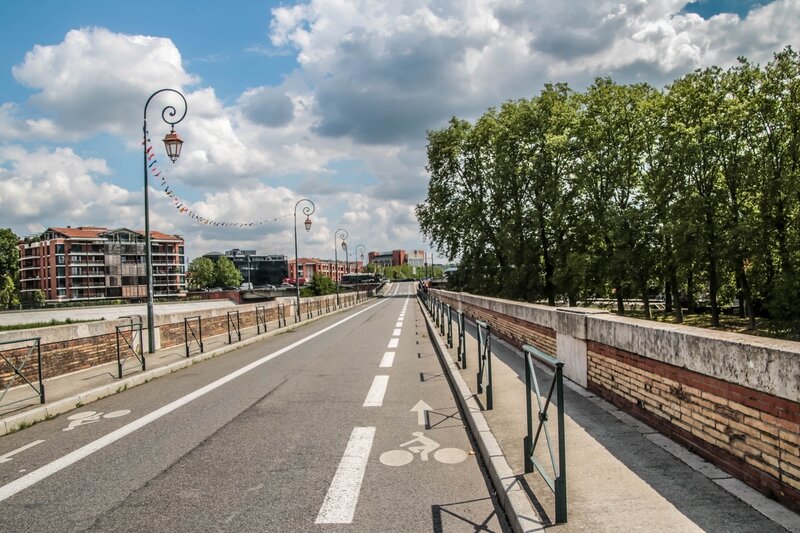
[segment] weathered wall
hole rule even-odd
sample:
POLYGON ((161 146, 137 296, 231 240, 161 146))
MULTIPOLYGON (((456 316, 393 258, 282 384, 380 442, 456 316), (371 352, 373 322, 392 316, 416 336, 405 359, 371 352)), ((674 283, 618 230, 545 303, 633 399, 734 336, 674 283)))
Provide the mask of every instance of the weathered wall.
POLYGON ((471 317, 487 321, 503 337, 518 347, 525 343, 533 345, 565 361, 565 375, 688 447, 726 471, 793 509, 800 509, 800 343, 776 340, 626 318, 594 310, 574 308, 554 308, 435 290, 433 294, 471 317))
MULTIPOLYGON (((42 372, 45 379, 85 369, 97 365, 116 361, 116 350, 117 342, 116 327, 129 324, 129 319, 119 319, 23 330, 0 332, 0 343, 35 337, 40 337, 42 357, 42 372)), ((184 344, 184 318, 200 316, 202 320, 202 332, 204 338, 228 333, 227 308, 214 308, 206 310, 156 315, 156 348, 165 348, 184 344)), ((280 301, 236 306, 241 329, 256 326, 256 308, 265 307, 270 329, 276 327, 275 323, 278 319, 278 306, 282 306, 287 320, 291 323, 295 307, 294 301, 280 301)), ((0 344, 0 354, 18 367, 25 361, 22 373, 28 379, 35 382, 38 371, 35 354, 28 360, 28 343, 0 344)), ((335 295, 313 298, 304 298, 301 302, 302 320, 306 319, 310 310, 313 316, 335 310, 335 295)), ((0 358, 0 391, 15 377, 12 368, 0 358)), ((340 296, 341 305, 345 306, 355 304, 356 294, 347 293, 340 296)), ((144 345, 147 346, 147 329, 145 324, 143 328, 144 345)), ((15 380, 14 385, 22 385, 21 380, 15 380)))

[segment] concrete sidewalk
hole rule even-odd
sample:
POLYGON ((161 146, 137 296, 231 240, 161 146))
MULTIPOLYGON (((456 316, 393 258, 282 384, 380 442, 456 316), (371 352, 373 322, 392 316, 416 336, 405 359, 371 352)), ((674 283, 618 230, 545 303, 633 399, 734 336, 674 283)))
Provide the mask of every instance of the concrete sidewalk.
POLYGON ((19 385, 8 390, 0 405, 0 436, 25 428, 35 423, 75 409, 97 400, 211 358, 224 354, 302 325, 311 323, 321 318, 347 310, 352 306, 309 318, 304 317, 297 323, 294 316, 287 317, 287 325, 279 328, 277 321, 268 322, 266 333, 258 334, 257 327, 241 328, 241 341, 234 332, 230 344, 227 333, 203 338, 203 354, 196 343, 190 344, 190 353, 187 359, 184 344, 158 350, 152 354, 145 354, 146 371, 141 371, 141 365, 132 354, 124 360, 122 380, 118 378, 118 365, 116 361, 44 380, 46 404, 40 404, 37 392, 28 385, 19 385))
MULTIPOLYGON (((523 443, 527 425, 524 360, 519 350, 492 336, 493 410, 485 410, 486 394, 477 395, 477 346, 474 323, 467 322, 467 370, 456 364, 456 348, 450 349, 425 310, 430 332, 481 450, 488 469, 514 529, 521 532, 548 529, 561 532, 606 531, 653 531, 800 532, 800 516, 754 490, 598 397, 565 379, 565 419, 568 515, 566 524, 554 524, 555 498, 538 473, 524 474, 523 443)), ((553 374, 538 366, 536 370, 542 395, 549 389, 553 374)), ((544 436, 537 445, 536 457, 541 464, 551 465, 544 436)), ((550 409, 550 432, 556 445, 555 406, 550 409)), ((453 321, 453 345, 457 346, 457 324, 453 321)))

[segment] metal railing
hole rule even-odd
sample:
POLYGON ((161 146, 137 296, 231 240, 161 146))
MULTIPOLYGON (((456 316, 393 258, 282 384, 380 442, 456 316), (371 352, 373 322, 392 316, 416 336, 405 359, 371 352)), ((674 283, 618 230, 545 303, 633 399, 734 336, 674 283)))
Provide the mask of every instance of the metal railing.
POLYGON ((486 410, 491 410, 493 406, 492 373, 491 334, 491 326, 487 323, 476 319, 476 338, 478 342, 478 359, 477 388, 478 394, 483 393, 485 389, 486 397, 486 410), (487 383, 485 387, 483 383, 484 374, 487 379, 487 383))
POLYGON ((263 332, 267 333, 267 310, 266 306, 256 306, 255 310, 255 314, 257 329, 257 334, 262 334, 261 330, 263 326, 263 332))
POLYGON ((142 372, 146 370, 146 361, 143 349, 143 337, 142 333, 143 327, 142 317, 137 315, 121 317, 130 319, 130 323, 125 325, 115 327, 116 331, 116 349, 118 368, 118 378, 122 379, 124 375, 124 369, 125 363, 131 355, 140 363, 142 372), (138 318, 138 322, 133 321, 138 318))
POLYGON ((448 348, 453 349, 453 336, 452 313, 452 307, 450 304, 446 304, 447 314, 447 333, 446 340, 448 348))
POLYGON ((202 329, 202 319, 200 315, 196 316, 184 318, 184 329, 185 351, 187 359, 190 355, 191 345, 193 343, 199 347, 200 354, 204 352, 202 329))
POLYGON ((228 344, 232 344, 232 333, 235 332, 238 338, 238 341, 241 341, 240 320, 239 311, 238 310, 234 311, 227 311, 227 324, 228 344))
POLYGON ((278 327, 286 327, 287 323, 286 318, 285 308, 285 304, 281 304, 277 306, 278 318, 278 327))
POLYGON ((556 509, 556 523, 567 522, 566 454, 565 449, 564 400, 563 389, 563 362, 532 346, 524 345, 526 390, 527 426, 527 434, 524 440, 524 453, 525 473, 537 471, 554 493, 556 509), (542 404, 538 381, 533 363, 534 359, 554 369, 554 376, 544 404, 542 404), (556 393, 558 441, 558 464, 555 459, 552 442, 547 422, 549 418, 548 412, 554 389, 556 393), (553 471, 552 478, 547 472, 544 466, 536 459, 534 452, 543 428, 553 471), (534 435, 533 429, 533 414, 531 385, 533 385, 538 407, 538 424, 534 435))
POLYGON ((310 301, 306 301, 306 318, 309 319, 313 318, 313 312, 312 308, 311 303, 310 301))
POLYGON ((457 360, 460 361, 463 369, 467 369, 466 348, 465 335, 466 331, 465 322, 465 316, 462 310, 458 310, 457 313, 458 338, 457 355, 457 360))
MULTIPOLYGON (((35 391, 41 404, 45 404, 45 391, 43 380, 41 346, 41 337, 35 337, 9 341, 0 342, 0 346, 5 345, 27 343, 33 343, 26 347, 27 351, 21 362, 16 365, 0 351, 0 356, 4 361, 12 369, 13 375, 5 386, 0 398, 1 403, 16 379, 19 378, 22 380, 35 391), (37 362, 38 389, 25 375, 23 371, 30 360, 34 358, 34 354, 37 362)), ((24 398, 17 401, 24 401, 30 398, 24 398)))

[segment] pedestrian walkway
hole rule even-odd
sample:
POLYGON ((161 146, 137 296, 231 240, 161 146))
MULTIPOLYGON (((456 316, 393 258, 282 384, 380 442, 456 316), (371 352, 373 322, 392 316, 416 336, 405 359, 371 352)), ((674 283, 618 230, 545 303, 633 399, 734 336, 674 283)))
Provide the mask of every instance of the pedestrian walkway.
MULTIPOLYGON (((555 497, 538 473, 524 474, 523 441, 527 428, 524 358, 518 350, 495 337, 491 338, 493 409, 485 410, 486 394, 477 394, 478 351, 475 324, 468 321, 466 329, 467 369, 455 364, 457 340, 451 350, 425 310, 433 342, 439 350, 458 395, 497 488, 500 479, 501 492, 514 493, 505 506, 515 530, 532 531, 546 529, 561 532, 605 531, 648 532, 659 531, 800 532, 800 516, 764 496, 605 401, 565 379, 566 478, 568 510, 567 523, 555 524, 555 497)), ((537 366, 541 392, 549 390, 553 374, 537 366)), ((549 465, 550 459, 542 438, 536 454, 538 462, 549 465)), ((556 439, 555 415, 551 414, 551 435, 556 439)), ((457 324, 453 321, 453 337, 457 336, 457 324)))
POLYGON ((124 359, 123 378, 119 378, 117 361, 91 367, 87 369, 44 380, 46 404, 41 405, 37 393, 27 385, 16 386, 8 390, 0 405, 0 436, 25 428, 35 423, 69 411, 102 398, 150 381, 156 378, 248 345, 300 325, 313 322, 326 315, 304 318, 298 323, 296 315, 287 317, 288 324, 280 328, 278 321, 267 322, 266 331, 259 334, 257 326, 241 329, 241 340, 234 334, 230 343, 227 333, 203 338, 203 354, 196 343, 191 343, 189 357, 186 356, 186 346, 182 344, 158 350, 152 354, 145 354, 146 371, 142 371, 140 362, 132 355, 124 359))

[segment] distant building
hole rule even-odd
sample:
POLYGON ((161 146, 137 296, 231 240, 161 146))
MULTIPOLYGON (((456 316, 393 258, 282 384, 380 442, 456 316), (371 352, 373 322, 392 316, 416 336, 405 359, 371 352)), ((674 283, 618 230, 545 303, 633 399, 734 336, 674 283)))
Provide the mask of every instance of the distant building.
POLYGON ((222 257, 226 257, 231 260, 240 272, 245 283, 250 283, 255 287, 270 285, 280 285, 289 275, 289 265, 286 255, 257 255, 255 250, 232 249, 224 253, 214 252, 207 253, 203 256, 215 262, 222 257))
MULTIPOLYGON (((94 226, 50 228, 39 235, 19 241, 20 294, 42 290, 47 300, 56 301, 113 299, 143 299, 147 297, 147 282, 144 232, 122 228, 112 229, 94 226)), ((155 297, 186 295, 184 240, 180 236, 151 231, 151 243, 153 266, 153 293, 155 297)))
POLYGON ((391 266, 395 267, 405 265, 412 266, 412 270, 415 274, 417 268, 423 268, 425 261, 425 252, 421 250, 394 250, 385 252, 373 251, 369 253, 369 262, 383 266, 391 266))
MULTIPOLYGON (((355 271, 356 267, 356 262, 348 262, 344 259, 339 260, 338 263, 332 260, 327 260, 315 258, 299 258, 298 276, 301 280, 301 283, 311 280, 315 274, 319 274, 328 277, 337 282, 341 280, 341 277, 351 271, 355 271)), ((289 272, 295 272, 295 262, 292 258, 289 262, 289 272)), ((292 284, 294 281, 294 277, 290 275, 289 279, 292 284)), ((358 271, 362 271, 361 266, 358 271)))

